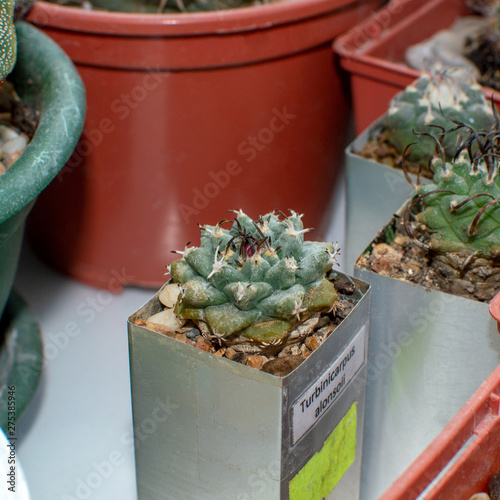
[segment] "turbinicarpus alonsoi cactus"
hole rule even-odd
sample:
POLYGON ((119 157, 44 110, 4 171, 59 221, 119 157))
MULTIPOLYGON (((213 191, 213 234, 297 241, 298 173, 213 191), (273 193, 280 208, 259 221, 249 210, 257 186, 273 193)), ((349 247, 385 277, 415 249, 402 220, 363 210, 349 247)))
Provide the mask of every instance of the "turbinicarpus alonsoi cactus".
POLYGON ((460 122, 472 127, 476 130, 488 130, 496 123, 491 104, 485 98, 480 86, 472 81, 455 80, 444 72, 423 75, 392 99, 384 121, 388 140, 400 154, 404 154, 406 147, 412 143, 411 151, 406 157, 411 161, 419 163, 425 168, 435 152, 435 142, 430 135, 440 138, 447 159, 454 158, 461 143, 461 130, 448 131, 454 128, 454 122, 460 122))
POLYGON ((478 258, 494 259, 500 257, 500 185, 499 166, 500 152, 497 144, 500 140, 500 130, 495 129, 487 133, 479 133, 470 127, 461 125, 470 132, 454 160, 446 161, 442 149, 433 161, 434 178, 432 183, 417 186, 417 194, 406 210, 404 217, 404 223, 407 233, 412 237, 416 236, 409 226, 409 215, 417 208, 417 229, 421 242, 430 249, 439 253, 459 252, 478 258))
POLYGON ((14 10, 14 0, 0 0, 0 89, 1 91, 6 78, 13 68, 16 60, 17 53, 16 34, 13 20, 14 10))
POLYGON ((170 272, 173 282, 180 284, 181 292, 175 306, 175 313, 182 318, 206 323, 211 335, 222 341, 231 337, 240 336, 258 344, 264 345, 282 342, 293 328, 315 313, 331 310, 338 297, 333 284, 326 276, 336 261, 337 249, 333 244, 304 241, 304 230, 300 215, 293 212, 287 217, 281 218, 273 213, 261 216, 256 222, 239 210, 230 229, 222 228, 228 221, 223 221, 214 226, 201 226, 201 243, 199 247, 189 247, 180 253, 183 257, 170 265, 170 272))

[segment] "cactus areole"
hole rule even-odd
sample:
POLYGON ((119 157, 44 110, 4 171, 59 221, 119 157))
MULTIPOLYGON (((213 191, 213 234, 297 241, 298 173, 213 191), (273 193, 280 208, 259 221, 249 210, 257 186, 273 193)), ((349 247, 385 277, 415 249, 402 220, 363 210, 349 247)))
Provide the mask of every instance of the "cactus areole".
POLYGON ((14 9, 14 0, 0 0, 0 89, 1 91, 6 78, 13 69, 16 59, 17 54, 16 35, 13 19, 14 9))
POLYGON ((250 341, 264 345, 281 342, 294 327, 317 312, 329 312, 338 298, 333 284, 326 276, 336 261, 337 247, 327 243, 304 241, 304 233, 309 230, 303 228, 301 216, 292 211, 289 217, 283 217, 270 213, 254 221, 240 210, 229 229, 222 228, 231 221, 221 221, 216 226, 201 226, 201 243, 199 247, 188 247, 183 251, 178 252, 183 258, 172 263, 169 270, 173 281, 181 284, 181 291, 175 309, 176 314, 184 318, 206 323, 212 335, 222 340, 231 337, 243 337, 250 341))

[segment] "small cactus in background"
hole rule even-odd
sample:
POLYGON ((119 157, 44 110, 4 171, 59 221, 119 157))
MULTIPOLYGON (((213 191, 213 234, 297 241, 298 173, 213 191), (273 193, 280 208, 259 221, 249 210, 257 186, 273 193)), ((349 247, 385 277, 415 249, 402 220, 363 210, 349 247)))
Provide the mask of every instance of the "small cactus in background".
POLYGON ((6 78, 12 70, 16 61, 17 52, 16 35, 13 19, 14 11, 14 0, 0 0, 0 90, 2 88, 6 78))
POLYGON ((423 241, 433 250, 440 253, 453 252, 463 252, 487 258, 498 257, 500 253, 500 199, 499 152, 497 143, 500 139, 500 130, 493 130, 488 133, 479 133, 469 127, 463 125, 469 132, 469 136, 464 142, 455 159, 446 162, 443 149, 433 161, 434 178, 432 183, 417 187, 417 194, 405 211, 404 220, 406 231, 411 237, 415 237, 408 224, 409 215, 416 206, 421 207, 416 217, 420 227, 419 232, 427 235, 423 241))
POLYGON ((329 312, 338 298, 333 283, 325 277, 336 261, 337 249, 331 244, 305 241, 301 216, 293 212, 283 219, 273 213, 267 214, 255 221, 239 210, 230 230, 222 228, 228 221, 223 221, 214 226, 201 226, 201 243, 199 247, 188 247, 180 253, 182 258, 172 263, 169 270, 174 283, 179 283, 181 292, 175 306, 175 313, 182 318, 203 322, 208 326, 211 335, 221 340, 236 336, 264 345, 282 342, 293 328, 317 312, 329 312))
MULTIPOLYGON (((228 9, 251 5, 253 3, 246 0, 162 0, 161 4, 165 4, 163 8, 159 9, 160 13, 168 3, 173 8, 177 9, 181 12, 211 11, 216 10, 228 9)), ((265 1, 256 1, 255 4, 268 3, 265 1)))
POLYGON ((444 134, 445 130, 453 128, 455 120, 471 126, 476 130, 488 130, 495 124, 495 118, 491 106, 484 97, 481 87, 477 84, 453 79, 444 72, 423 75, 392 99, 385 120, 386 131, 389 142, 396 148, 399 153, 403 154, 408 144, 413 143, 408 159, 421 164, 425 167, 433 155, 436 147, 435 142, 429 135, 441 138, 443 148, 448 159, 454 157, 460 144, 460 129, 444 134))
MULTIPOLYGON (((188 13, 224 10, 266 4, 272 0, 65 0, 65 3, 82 5, 89 9, 98 8, 110 11, 125 12, 164 13, 188 13)), ((50 0, 56 3, 61 3, 57 0, 50 0)))

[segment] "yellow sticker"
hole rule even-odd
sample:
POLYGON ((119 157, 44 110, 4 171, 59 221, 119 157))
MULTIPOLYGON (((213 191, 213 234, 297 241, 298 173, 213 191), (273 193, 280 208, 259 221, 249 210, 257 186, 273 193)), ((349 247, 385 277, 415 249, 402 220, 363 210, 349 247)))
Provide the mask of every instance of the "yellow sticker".
POLYGON ((312 457, 292 480, 289 485, 289 500, 319 500, 328 497, 355 459, 357 419, 357 403, 354 403, 338 425, 325 442, 321 450, 312 457))

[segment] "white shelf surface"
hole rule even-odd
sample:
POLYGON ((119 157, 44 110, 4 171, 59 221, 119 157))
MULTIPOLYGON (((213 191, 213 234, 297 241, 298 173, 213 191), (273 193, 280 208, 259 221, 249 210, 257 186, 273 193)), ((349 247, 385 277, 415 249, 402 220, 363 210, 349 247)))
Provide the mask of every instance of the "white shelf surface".
MULTIPOLYGON (((156 291, 149 289, 126 288, 121 294, 116 295, 87 286, 57 273, 41 263, 25 244, 17 273, 15 288, 29 304, 40 325, 45 346, 46 360, 40 385, 34 398, 19 421, 16 430, 18 437, 18 458, 26 476, 32 500, 137 500, 136 492, 127 331, 127 318, 148 300, 156 291)), ((339 242, 341 249, 344 238, 345 191, 343 176, 338 181, 330 212, 331 220, 326 241, 339 242)))

